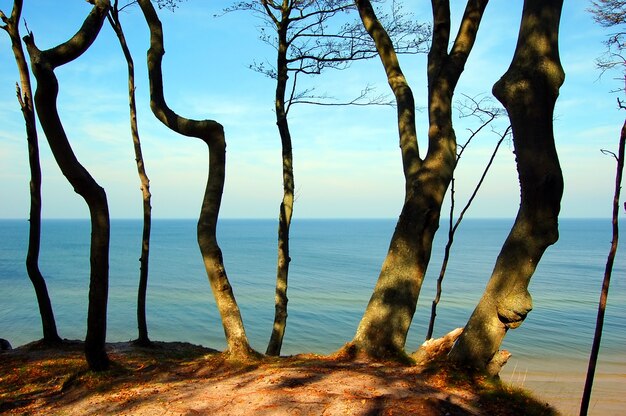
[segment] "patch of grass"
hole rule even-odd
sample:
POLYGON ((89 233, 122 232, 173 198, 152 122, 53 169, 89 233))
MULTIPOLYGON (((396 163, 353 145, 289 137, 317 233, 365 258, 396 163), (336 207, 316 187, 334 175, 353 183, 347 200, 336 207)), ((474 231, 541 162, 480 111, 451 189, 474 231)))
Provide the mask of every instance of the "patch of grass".
POLYGON ((480 400, 481 408, 486 409, 490 415, 499 416, 517 415, 534 416, 558 416, 559 413, 553 407, 546 403, 538 400, 528 392, 520 388, 508 386, 504 384, 500 384, 493 388, 480 390, 480 400))

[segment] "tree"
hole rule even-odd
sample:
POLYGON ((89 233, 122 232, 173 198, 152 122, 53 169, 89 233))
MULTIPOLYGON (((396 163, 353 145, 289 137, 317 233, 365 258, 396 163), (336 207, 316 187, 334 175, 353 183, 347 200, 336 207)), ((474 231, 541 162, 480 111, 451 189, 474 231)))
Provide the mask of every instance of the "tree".
MULTIPOLYGON (((477 195, 488 172, 493 162, 501 144, 509 134, 510 126, 504 130, 500 137, 488 162, 482 174, 471 195, 455 221, 454 220, 455 202, 455 179, 454 174, 451 180, 450 191, 450 205, 448 235, 448 240, 445 246, 443 259, 436 285, 436 294, 431 305, 431 315, 425 341, 432 339, 436 317, 437 306, 441 298, 443 282, 449 261, 455 234, 471 204, 477 195)), ((460 149, 458 153, 455 165, 455 171, 464 152, 469 144, 478 134, 482 130, 500 116, 502 112, 500 108, 483 108, 480 103, 485 100, 476 101, 475 99, 470 99, 470 106, 463 104, 460 111, 469 110, 469 113, 463 116, 475 116, 483 123, 474 131, 472 131, 470 136, 464 145, 459 145, 460 149)))
MULTIPOLYGON (((597 0, 591 2, 593 7, 590 10, 595 21, 602 26, 608 28, 618 26, 619 30, 611 35, 605 42, 607 49, 606 54, 597 60, 597 66, 603 72, 616 68, 623 68, 625 61, 624 57, 622 53, 625 47, 624 39, 626 34, 623 30, 623 25, 626 24, 626 1, 622 0, 597 0)), ((625 84, 617 91, 626 91, 626 74, 623 70, 619 79, 625 84)))
POLYGON ((48 344, 55 344, 62 341, 58 334, 53 310, 45 280, 39 268, 39 258, 41 234, 41 189, 42 177, 39 156, 39 148, 32 94, 30 75, 25 55, 22 47, 19 29, 19 23, 23 4, 23 0, 14 0, 14 5, 9 18, 0 10, 0 17, 4 24, 2 28, 7 32, 11 40, 12 48, 19 72, 21 88, 16 84, 17 96, 25 122, 28 146, 29 164, 31 176, 30 189, 29 240, 26 261, 27 272, 35 290, 42 323, 43 335, 43 341, 48 344))
POLYGON ((545 250, 558 240, 558 217, 563 189, 563 179, 554 142, 553 123, 554 106, 564 79, 564 73, 560 62, 558 48, 558 31, 563 0, 525 0, 517 45, 510 67, 493 88, 493 94, 505 107, 510 117, 521 192, 520 207, 514 224, 498 256, 492 275, 483 295, 470 318, 463 332, 450 353, 450 357, 454 362, 495 375, 503 364, 501 355, 497 352, 508 330, 519 327, 532 308, 532 300, 527 288, 530 280, 545 250))
POLYGON ((369 0, 355 0, 364 26, 374 41, 397 103, 398 125, 405 183, 405 201, 375 288, 351 345, 357 350, 370 356, 380 358, 405 356, 404 347, 408 331, 414 314, 422 283, 430 258, 433 239, 438 227, 442 202, 452 176, 456 159, 456 138, 452 123, 452 96, 474 42, 488 0, 468 0, 457 35, 450 50, 450 1, 432 0, 432 7, 434 20, 432 41, 428 59, 428 112, 429 116, 428 151, 425 157, 421 157, 418 147, 415 120, 415 108, 413 94, 403 74, 391 40, 376 15, 369 0))
MULTIPOLYGON (((604 324, 604 319, 614 261, 618 246, 619 234, 619 215, 620 205, 619 201, 624 164, 624 155, 626 143, 626 120, 621 129, 618 154, 604 150, 602 151, 612 155, 617 161, 614 194, 612 205, 612 240, 607 259, 598 307, 595 332, 589 359, 588 368, 581 402, 580 415, 583 416, 587 414, 590 401, 604 324)), ((626 24, 626 1, 610 0, 601 0, 593 3, 592 13, 596 22, 605 27, 620 26, 626 24)), ((607 59, 598 59, 598 66, 603 72, 609 69, 617 67, 621 69, 621 80, 626 82, 626 73, 623 66, 624 58, 622 54, 624 47, 623 38, 625 32, 620 31, 610 36, 606 43, 608 48, 607 59)), ((626 106, 618 99, 619 108, 623 110, 626 106)), ((626 92, 626 86, 617 91, 626 92)))
MULTIPOLYGON (((288 121, 288 114, 293 104, 302 103, 329 105, 368 105, 385 103, 382 97, 369 97, 370 88, 364 89, 361 95, 347 103, 329 103, 326 96, 315 96, 312 89, 298 90, 298 77, 321 74, 325 69, 346 69, 352 62, 374 58, 377 52, 375 46, 359 21, 345 23, 333 22, 354 9, 354 2, 350 0, 320 0, 312 1, 290 0, 259 0, 250 2, 239 2, 225 11, 243 10, 252 11, 264 18, 266 24, 262 29, 261 40, 277 49, 276 65, 267 67, 263 64, 251 65, 252 69, 276 80, 275 101, 276 122, 281 140, 283 175, 283 197, 279 212, 277 269, 275 303, 275 317, 272 331, 266 354, 279 356, 286 327, 288 298, 287 294, 290 257, 289 248, 289 234, 293 211, 295 186, 293 164, 292 139, 288 121)), ((395 4, 392 16, 386 16, 390 35, 396 42, 396 50, 400 53, 416 53, 427 36, 426 28, 405 18, 395 4)))
POLYGON ((58 67, 73 61, 85 52, 97 37, 110 7, 109 0, 93 0, 94 5, 79 31, 68 41, 53 48, 42 51, 35 44, 34 34, 30 33, 24 38, 30 58, 32 70, 37 80, 37 86, 34 98, 39 119, 57 164, 74 189, 85 201, 89 208, 91 221, 90 274, 89 299, 85 351, 90 370, 101 371, 109 367, 109 360, 105 350, 106 328, 106 318, 108 291, 110 221, 106 193, 76 158, 63 127, 57 109, 58 83, 54 70, 58 67))
POLYGON ((182 135, 197 138, 206 143, 209 149, 209 175, 197 227, 198 242, 208 277, 222 321, 228 348, 228 355, 233 359, 254 357, 257 355, 250 346, 246 334, 240 312, 225 270, 221 250, 216 239, 216 229, 225 178, 225 153, 226 143, 222 125, 213 120, 192 120, 180 116, 167 106, 164 95, 161 63, 164 54, 162 25, 150 0, 139 0, 138 2, 150 31, 150 45, 147 58, 150 87, 150 106, 156 118, 169 128, 182 135))
POLYGON ((137 343, 144 346, 151 344, 148 335, 146 312, 146 300, 148 277, 151 227, 151 203, 150 182, 146 172, 142 151, 137 122, 137 116, 135 94, 135 86, 134 63, 131 53, 128 47, 119 16, 118 0, 115 0, 113 7, 108 15, 108 19, 117 36, 127 64, 128 72, 128 88, 131 130, 136 164, 141 186, 143 206, 143 225, 140 261, 140 273, 137 300, 137 313, 138 335, 137 343))

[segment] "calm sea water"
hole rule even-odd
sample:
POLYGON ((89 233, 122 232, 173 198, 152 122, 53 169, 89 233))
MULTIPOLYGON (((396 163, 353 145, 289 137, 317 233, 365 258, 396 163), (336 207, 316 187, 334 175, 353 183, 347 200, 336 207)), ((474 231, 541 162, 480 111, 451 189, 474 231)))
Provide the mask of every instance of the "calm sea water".
MULTIPOLYGON (((395 224, 395 220, 296 220, 292 226, 288 324, 283 349, 284 354, 307 352, 325 353, 332 352, 351 339, 373 288, 395 224)), ((609 220, 565 220, 560 222, 561 234, 558 244, 548 249, 531 282, 534 309, 520 328, 508 333, 504 346, 514 354, 514 368, 540 369, 559 364, 566 370, 585 368, 593 334, 600 288, 611 237, 609 220)), ((151 339, 186 341, 220 349, 225 347, 223 333, 196 242, 194 220, 155 220, 153 228, 147 308, 149 332, 151 339)), ((276 253, 276 222, 269 220, 222 220, 217 231, 227 269, 252 345, 264 352, 272 325, 276 253)), ((89 268, 89 222, 85 220, 46 220, 43 224, 40 265, 47 282, 61 337, 73 339, 84 338, 89 268)), ((461 225, 455 239, 434 334, 438 337, 465 323, 481 295, 501 246, 512 224, 510 220, 468 220, 461 225)), ((28 229, 28 221, 0 220, 0 337, 8 339, 15 347, 41 337, 40 322, 34 294, 24 266, 28 229)), ((141 220, 113 220, 111 236, 108 341, 126 341, 136 337, 135 305, 141 233, 141 220)), ((626 263, 623 251, 618 251, 609 298, 601 355, 609 367, 626 377, 626 263)), ((407 345, 408 350, 416 350, 424 339, 448 226, 441 226, 407 345)))

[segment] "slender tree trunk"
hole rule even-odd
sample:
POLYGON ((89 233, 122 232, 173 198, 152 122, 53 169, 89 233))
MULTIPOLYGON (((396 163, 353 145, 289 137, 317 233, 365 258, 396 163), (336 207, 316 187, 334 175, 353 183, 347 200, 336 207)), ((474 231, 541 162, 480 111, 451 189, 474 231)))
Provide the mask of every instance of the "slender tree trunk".
POLYGON ((624 164, 626 137, 626 120, 622 127, 620 137, 618 154, 616 157, 617 163, 612 218, 612 240, 606 264, 599 303, 594 338, 590 355, 586 379, 581 402, 580 416, 587 415, 590 400, 602 335, 606 307, 611 277, 614 261, 618 246, 619 234, 619 214, 620 206, 619 202, 624 164))
POLYGON ((130 121, 136 164, 141 185, 143 208, 143 225, 140 261, 140 272, 137 299, 137 312, 138 338, 136 342, 140 345, 150 345, 148 334, 146 314, 146 300, 148 277, 150 244, 151 224, 151 203, 150 182, 146 172, 138 129, 135 95, 135 86, 134 63, 132 56, 128 47, 121 23, 119 19, 118 2, 116 1, 109 17, 109 21, 118 38, 127 63, 128 71, 128 81, 130 121))
POLYGON ((288 47, 287 38, 289 11, 283 8, 283 18, 278 29, 277 84, 276 91, 275 108, 278 130, 280 135, 282 148, 283 182, 283 199, 280 207, 278 233, 278 247, 277 270, 275 300, 275 317, 272 331, 266 354, 276 356, 280 355, 287 319, 287 292, 290 257, 289 250, 289 237, 294 199, 294 181, 292 144, 285 105, 285 98, 288 78, 287 57, 287 51, 288 47))
POLYGON ((148 52, 148 72, 149 70, 151 108, 156 117, 169 128, 185 136, 198 138, 206 143, 209 149, 209 174, 197 228, 198 242, 208 277, 221 317, 230 356, 234 358, 251 358, 257 355, 250 346, 246 335, 241 315, 224 267, 221 250, 216 240, 216 228, 225 179, 225 154, 226 144, 222 125, 212 120, 192 120, 181 117, 167 106, 164 96, 161 64, 164 53, 162 25, 150 0, 140 0, 138 1, 150 30, 150 48, 148 52))
POLYGON ((487 0, 468 1, 457 37, 450 52, 448 48, 450 32, 450 10, 448 1, 433 0, 434 34, 428 65, 429 93, 429 148, 425 159, 420 158, 416 135, 414 98, 402 72, 389 36, 378 20, 369 0, 355 0, 363 23, 375 43, 397 103, 399 133, 406 190, 405 201, 375 288, 352 343, 356 349, 370 356, 380 358, 405 356, 404 347, 408 331, 412 321, 424 276, 430 259, 433 238, 438 228, 442 201, 452 176, 456 155, 456 140, 452 126, 451 109, 452 95, 473 44, 487 0))
POLYGON ((508 134, 510 128, 507 128, 497 143, 489 161, 486 166, 481 177, 468 201, 460 213, 456 221, 453 226, 453 220, 455 205, 455 195, 454 178, 452 180, 450 198, 451 203, 450 206, 449 225, 448 240, 444 249, 444 256, 436 285, 436 294, 431 306, 431 315, 426 337, 426 341, 430 340, 433 335, 435 322, 437 314, 437 307, 442 295, 442 286, 450 256, 455 234, 463 219, 465 214, 471 205, 479 190, 494 160, 500 146, 504 139, 508 134))
POLYGON ((12 48, 19 72, 21 88, 17 85, 17 96, 24 118, 27 136, 30 173, 31 173, 30 188, 29 241, 26 260, 27 271, 35 291, 42 322, 43 336, 43 341, 48 344, 56 344, 62 341, 58 334, 52 306, 45 281, 39 268, 39 261, 41 230, 41 186, 42 178, 40 165, 38 140, 29 71, 22 46, 18 27, 22 9, 23 0, 14 0, 14 6, 9 19, 0 11, 4 23, 3 27, 9 35, 12 44, 12 48))
POLYGON ((109 0, 96 0, 94 7, 81 28, 70 40, 52 49, 41 51, 35 45, 32 33, 24 38, 31 60, 31 65, 37 81, 37 89, 34 97, 38 116, 51 148, 53 154, 62 172, 76 191, 86 202, 89 208, 91 221, 91 229, 89 302, 85 346, 86 358, 90 368, 95 371, 108 369, 109 361, 105 350, 107 301, 108 295, 109 247, 110 228, 108 206, 105 192, 76 158, 62 125, 57 109, 58 83, 54 71, 58 67, 74 60, 87 50, 99 33, 110 6, 109 0))
POLYGON ((527 289, 530 280, 545 250, 558 239, 558 217, 563 189, 563 179, 555 146, 552 122, 554 107, 564 76, 558 53, 558 31, 563 0, 525 0, 517 47, 511 65, 505 74, 493 87, 493 93, 507 109, 511 123, 521 191, 521 203, 514 225, 502 248, 495 265, 491 278, 483 295, 450 355, 452 361, 495 375, 500 371, 496 354, 508 329, 519 327, 532 307, 532 299, 527 289))

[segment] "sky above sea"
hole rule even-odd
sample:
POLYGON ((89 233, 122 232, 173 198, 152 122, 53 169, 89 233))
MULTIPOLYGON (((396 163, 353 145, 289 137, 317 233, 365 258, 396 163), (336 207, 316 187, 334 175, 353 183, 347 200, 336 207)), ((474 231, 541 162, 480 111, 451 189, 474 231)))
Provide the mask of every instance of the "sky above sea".
MULTIPOLYGON (((274 49, 258 40, 262 20, 247 12, 220 13, 233 2, 187 0, 176 11, 158 10, 164 27, 166 53, 164 62, 165 94, 172 108, 187 117, 215 119, 225 126, 227 145, 227 174, 221 213, 223 218, 276 218, 282 191, 280 143, 273 114, 274 81, 248 68, 254 62, 274 63, 274 49)), ((295 216, 303 218, 396 218, 402 207, 404 187, 394 108, 386 107, 326 107, 300 105, 292 107, 290 118, 293 139, 296 194, 295 216)), ((595 60, 605 52, 603 42, 612 31, 593 22, 587 1, 570 1, 564 3, 560 35, 560 54, 566 77, 557 102, 554 121, 555 137, 565 179, 562 217, 610 217, 616 163, 600 149, 616 151, 623 115, 617 110, 615 73, 600 74, 595 60)), ((78 158, 107 192, 112 218, 141 218, 141 198, 128 121, 126 66, 113 30, 106 23, 96 41, 82 57, 56 70, 60 85, 59 113, 78 158)), ((147 172, 151 180, 153 215, 158 218, 197 218, 206 182, 208 157, 206 146, 198 140, 177 136, 158 123, 149 110, 145 53, 148 47, 148 31, 138 7, 128 7, 121 16, 136 65, 139 124, 147 172)), ((8 37, 0 32, 0 155, 0 218, 27 218, 29 209, 27 149, 23 122, 15 95, 16 71, 8 37)), ((491 87, 507 69, 515 47, 522 5, 522 0, 494 0, 489 3, 476 42, 454 96, 460 104, 465 96, 489 100, 491 87)), ((467 215, 482 218, 514 217, 519 204, 519 189, 511 140, 502 145, 481 192, 467 215)), ((91 8, 85 1, 66 2, 62 8, 47 0, 25 1, 23 16, 41 49, 52 47, 72 37, 91 8)), ((358 95, 368 84, 381 94, 390 92, 379 60, 355 63, 345 71, 329 71, 315 78, 302 79, 300 86, 344 101, 358 95)), ((86 218, 89 214, 86 206, 61 174, 40 131, 44 218, 86 218)), ((505 117, 474 139, 459 163, 456 182, 457 207, 465 204, 507 122, 505 117)), ((421 154, 427 151, 426 55, 422 54, 399 58, 416 98, 418 133, 421 154)), ((432 20, 428 2, 405 0, 403 10, 424 23, 432 20)), ((456 111, 454 121, 459 144, 465 142, 478 123, 456 111)), ((453 35, 457 29, 464 2, 452 2, 453 35)), ((12 1, 0 0, 0 9, 9 14, 12 1)))

